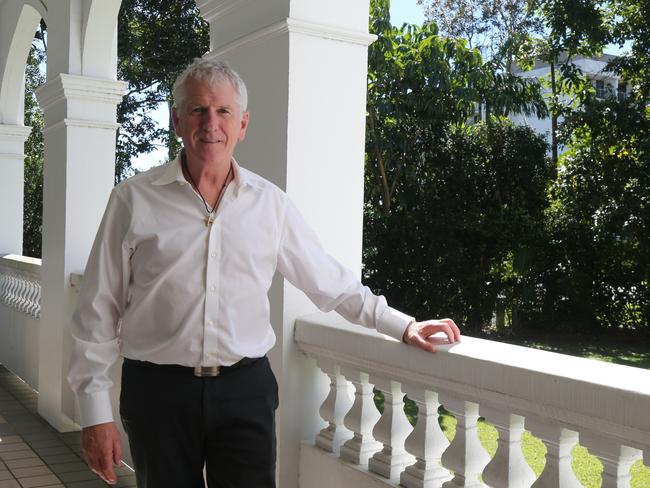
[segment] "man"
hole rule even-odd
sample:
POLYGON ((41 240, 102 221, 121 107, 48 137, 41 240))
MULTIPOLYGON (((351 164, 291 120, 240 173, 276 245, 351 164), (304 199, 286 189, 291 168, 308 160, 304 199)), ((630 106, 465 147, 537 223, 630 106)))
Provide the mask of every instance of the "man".
POLYGON ((461 338, 457 326, 449 319, 420 322, 389 307, 384 298, 374 295, 350 272, 323 251, 317 239, 286 194, 267 181, 238 165, 232 157, 236 144, 244 139, 249 120, 246 88, 240 77, 225 64, 211 59, 196 59, 178 78, 174 86, 173 123, 185 146, 176 160, 133 177, 114 188, 91 252, 72 326, 75 346, 68 378, 79 399, 82 427, 82 445, 89 466, 111 484, 116 481, 113 465, 121 462, 121 441, 110 410, 108 370, 120 354, 124 359, 120 412, 130 443, 139 487, 173 488, 203 487, 204 464, 209 487, 275 487, 275 445, 274 412, 277 407, 277 385, 265 356, 276 340, 269 319, 268 291, 276 269, 305 293, 321 310, 335 310, 349 320, 367 326, 430 351, 436 350, 426 337, 442 330, 453 343, 461 338))

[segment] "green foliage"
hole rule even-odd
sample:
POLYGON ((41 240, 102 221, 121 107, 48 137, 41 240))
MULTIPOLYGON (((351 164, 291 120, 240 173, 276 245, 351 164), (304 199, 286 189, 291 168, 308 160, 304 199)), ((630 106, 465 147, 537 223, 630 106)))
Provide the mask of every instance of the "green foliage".
POLYGON ((150 153, 158 144, 167 147, 169 156, 173 157, 179 149, 180 145, 175 136, 171 119, 166 127, 159 128, 150 113, 160 104, 165 103, 171 108, 171 89, 178 74, 196 57, 200 57, 209 50, 209 30, 207 24, 199 15, 196 3, 192 0, 123 0, 118 21, 118 78, 129 82, 129 91, 118 108, 117 121, 122 125, 117 135, 116 182, 129 175, 131 171, 131 160, 141 154, 150 153))
POLYGON ((24 124, 31 127, 31 132, 25 143, 24 176, 23 231, 23 255, 41 258, 42 222, 44 145, 42 131, 44 122, 43 115, 38 105, 35 95, 34 90, 44 82, 44 77, 39 68, 45 57, 45 51, 40 47, 41 41, 35 38, 28 57, 25 75, 24 124))
POLYGON ((564 135, 569 149, 561 158, 561 171, 551 193, 553 207, 549 210, 548 221, 557 252, 555 256, 558 267, 555 272, 553 290, 558 295, 552 298, 557 305, 556 314, 573 327, 611 327, 633 329, 647 328, 650 315, 650 117, 644 105, 634 101, 621 101, 611 98, 604 101, 592 100, 573 115, 564 127, 564 135))
MULTIPOLYGON (((490 91, 492 100, 507 99, 515 90, 505 77, 498 78, 490 64, 484 64, 478 51, 469 49, 463 41, 440 38, 434 25, 391 27, 387 17, 387 2, 372 2, 371 28, 380 36, 369 52, 368 122, 366 164, 366 205, 364 235, 365 280, 375 289, 387 295, 392 303, 418 316, 441 315, 454 317, 468 329, 478 329, 491 319, 497 296, 507 293, 511 300, 528 292, 526 284, 517 282, 502 262, 514 256, 519 264, 535 248, 542 228, 546 188, 551 174, 545 157, 546 145, 542 138, 526 128, 513 126, 503 119, 490 117, 487 124, 466 125, 477 105, 490 91)), ((523 96, 509 106, 522 111, 531 98, 523 96)))

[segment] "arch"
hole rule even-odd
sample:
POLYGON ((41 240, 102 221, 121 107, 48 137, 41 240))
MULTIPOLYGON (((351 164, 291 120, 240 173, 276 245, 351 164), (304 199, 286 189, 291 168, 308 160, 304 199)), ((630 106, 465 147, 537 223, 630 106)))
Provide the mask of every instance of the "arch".
POLYGON ((44 19, 47 25, 48 17, 48 8, 45 0, 23 0, 23 3, 30 6, 39 13, 40 17, 44 19))
POLYGON ((42 15, 30 5, 11 2, 4 2, 0 6, 0 123, 19 125, 23 125, 23 101, 25 65, 34 35, 42 15))
POLYGON ((84 17, 82 37, 82 74, 86 76, 111 79, 116 79, 117 55, 117 20, 121 3, 121 0, 92 0, 84 5, 84 17))

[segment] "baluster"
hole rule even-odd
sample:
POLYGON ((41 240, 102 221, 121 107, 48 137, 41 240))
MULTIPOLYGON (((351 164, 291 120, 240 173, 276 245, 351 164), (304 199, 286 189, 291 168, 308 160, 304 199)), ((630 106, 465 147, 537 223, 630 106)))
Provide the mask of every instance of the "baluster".
POLYGON ((438 419, 438 409, 441 405, 438 401, 438 394, 415 385, 404 384, 403 389, 407 396, 417 404, 418 408, 417 422, 414 429, 405 441, 406 450, 417 458, 415 464, 406 467, 400 477, 400 484, 408 488, 437 488, 452 477, 449 471, 441 466, 440 461, 442 455, 449 445, 449 441, 442 431, 438 419))
POLYGON ((39 291, 40 285, 38 281, 32 280, 30 283, 31 287, 30 298, 29 300, 30 302, 29 314, 34 317, 38 317, 38 311, 40 307, 39 302, 39 291))
POLYGON ((348 383, 340 372, 340 367, 330 360, 319 360, 318 365, 321 370, 329 376, 330 380, 330 390, 328 395, 319 410, 321 417, 329 424, 316 435, 315 444, 322 449, 329 452, 333 452, 338 454, 341 444, 346 440, 351 437, 351 433, 343 424, 343 420, 344 416, 349 409, 352 403, 348 389, 348 383))
POLYGON ((344 419, 344 425, 353 433, 353 437, 345 442, 340 451, 340 458, 355 464, 367 465, 370 456, 381 449, 382 445, 372 436, 372 431, 380 416, 373 399, 373 386, 369 382, 369 375, 352 368, 341 367, 341 371, 345 378, 353 384, 355 389, 354 402, 344 419))
POLYGON ((646 450, 644 450, 643 455, 643 461, 645 465, 646 466, 650 467, 650 449, 646 450))
POLYGON ((0 301, 4 303, 6 303, 7 296, 8 282, 8 276, 5 272, 1 272, 3 273, 0 273, 0 301))
POLYGON ((33 280, 28 280, 27 285, 28 285, 27 296, 27 306, 26 313, 33 317, 35 310, 35 301, 37 283, 33 280))
POLYGON ((533 418, 527 417, 527 428, 537 437, 543 441, 547 449, 546 462, 544 469, 540 476, 532 486, 532 488, 582 488, 581 484, 576 477, 571 464, 572 460, 572 450, 578 442, 578 433, 564 428, 550 419, 533 418))
POLYGON ((602 481, 602 488, 629 488, 631 477, 630 471, 632 464, 643 457, 640 450, 628 447, 615 440, 607 438, 601 434, 589 431, 581 432, 581 444, 585 447, 602 462, 603 466, 602 481))
POLYGON ((480 410, 483 416, 496 427, 499 435, 497 451, 495 455, 485 468, 483 472, 483 481, 492 488, 529 488, 537 477, 524 458, 521 446, 521 440, 524 429, 524 417, 490 407, 481 406, 480 410))
POLYGON ((369 460, 369 470, 390 479, 396 479, 406 465, 414 461, 413 457, 404 450, 404 441, 412 429, 404 412, 403 396, 399 382, 373 375, 371 379, 377 389, 381 390, 384 395, 384 410, 382 416, 373 429, 373 436, 383 444, 383 449, 372 456, 369 460))
POLYGON ((36 295, 34 300, 36 305, 35 313, 34 314, 35 318, 39 318, 40 317, 41 309, 41 302, 42 286, 40 282, 37 283, 36 295))
POLYGON ((453 479, 443 484, 443 488, 468 487, 477 488, 486 486, 480 481, 479 477, 490 459, 489 455, 480 443, 477 425, 479 414, 479 404, 459 399, 449 395, 441 395, 441 400, 445 408, 454 414, 457 420, 456 433, 448 449, 443 453, 442 464, 454 473, 453 479))
POLYGON ((27 280, 24 276, 21 276, 20 279, 19 296, 17 304, 17 309, 23 313, 26 313, 28 308, 27 294, 29 290, 29 284, 27 280))
POLYGON ((20 289, 20 276, 13 274, 11 277, 12 284, 10 294, 10 306, 16 308, 20 297, 19 293, 20 289))

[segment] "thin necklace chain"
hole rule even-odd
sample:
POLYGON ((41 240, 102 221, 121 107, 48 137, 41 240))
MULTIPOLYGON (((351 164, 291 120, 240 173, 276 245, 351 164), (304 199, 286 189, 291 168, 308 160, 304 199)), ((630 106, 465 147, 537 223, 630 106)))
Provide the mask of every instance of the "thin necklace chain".
POLYGON ((232 162, 231 160, 229 170, 212 209, 211 210, 192 176, 187 165, 186 155, 184 150, 181 151, 181 161, 182 167, 189 177, 192 184, 198 193, 204 205, 207 216, 205 220, 206 226, 210 226, 214 221, 213 213, 215 213, 222 198, 233 170, 232 162))

